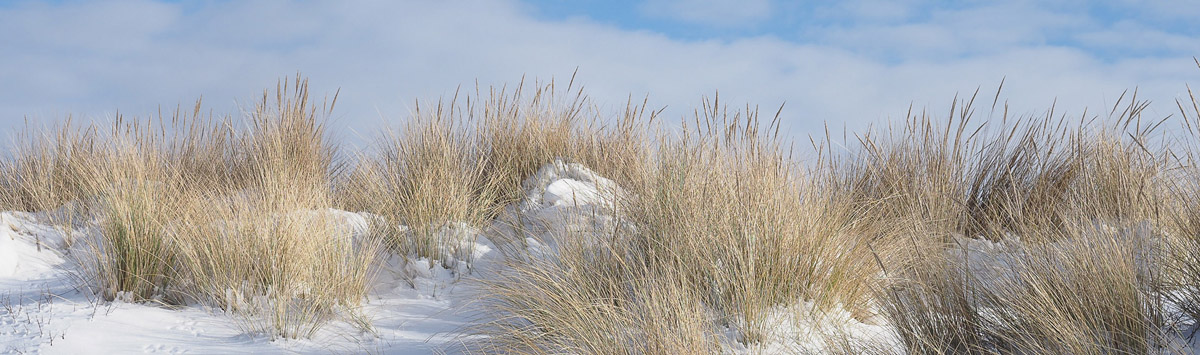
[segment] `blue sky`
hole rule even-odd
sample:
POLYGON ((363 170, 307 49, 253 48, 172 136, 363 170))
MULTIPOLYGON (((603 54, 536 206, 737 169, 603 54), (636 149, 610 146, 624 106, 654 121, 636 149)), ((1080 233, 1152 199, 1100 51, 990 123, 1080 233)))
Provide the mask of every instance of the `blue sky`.
POLYGON ((576 71, 601 110, 616 111, 628 96, 649 95, 651 105, 665 108, 668 119, 685 116, 706 96, 719 90, 725 103, 762 105, 769 112, 785 101, 784 128, 795 138, 819 132, 824 123, 858 129, 870 124, 883 124, 904 113, 910 104, 940 111, 956 93, 992 90, 1005 77, 1005 94, 1016 113, 1035 114, 1057 101, 1059 109, 1074 112, 1108 106, 1126 89, 1139 88, 1140 96, 1157 102, 1148 113, 1159 116, 1171 114, 1187 83, 1200 84, 1200 71, 1191 60, 1200 50, 1200 1, 1074 1, 942 2, 926 1, 634 0, 300 1, 126 1, 15 1, 0 3, 0 143, 5 143, 26 118, 42 123, 57 121, 69 114, 88 120, 107 120, 117 111, 141 117, 201 97, 216 112, 236 113, 279 79, 301 72, 310 78, 314 94, 341 92, 334 120, 347 141, 361 141, 410 113, 414 100, 428 101, 452 94, 458 86, 515 84, 521 77, 564 80, 576 71))
MULTIPOLYGON (((1038 44, 1075 47, 1089 51, 1109 60, 1130 56, 1186 54, 1189 48, 1163 47, 1153 51, 1144 51, 1135 43, 1113 43, 1096 41, 1089 35, 1106 30, 1132 29, 1157 31, 1164 35, 1193 36, 1200 32, 1200 22, 1195 21, 1196 7, 1186 2, 1074 1, 999 4, 995 2, 883 1, 786 1, 752 0, 745 1, 601 0, 541 0, 528 2, 540 20, 576 19, 601 23, 627 30, 646 30, 682 40, 735 39, 756 36, 770 36, 789 41, 838 45, 836 33, 868 28, 937 27, 951 29, 955 17, 986 12, 994 13, 991 24, 1021 27, 1025 15, 1040 16, 1053 15, 1063 20, 1054 24, 1030 22, 1026 24, 1042 27, 1039 35, 1025 38, 1024 44, 1038 44)), ((887 53, 885 49, 868 53, 887 53)))

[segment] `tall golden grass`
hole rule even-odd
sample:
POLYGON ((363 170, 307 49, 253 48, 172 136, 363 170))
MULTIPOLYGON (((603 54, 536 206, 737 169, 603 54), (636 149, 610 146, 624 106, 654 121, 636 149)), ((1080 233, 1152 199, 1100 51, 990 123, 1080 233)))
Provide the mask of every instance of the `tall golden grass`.
POLYGON ((418 108, 415 117, 399 132, 390 132, 379 140, 377 154, 360 156, 358 163, 341 188, 345 208, 370 212, 378 216, 373 230, 379 231, 396 251, 403 256, 427 257, 432 260, 446 260, 446 256, 462 255, 464 243, 441 233, 442 229, 460 222, 476 228, 481 227, 491 216, 497 188, 487 180, 493 178, 486 165, 486 156, 478 149, 473 137, 468 134, 465 118, 459 117, 452 100, 448 106, 438 105, 433 112, 424 112, 418 108))
POLYGON ((339 173, 335 147, 326 140, 323 122, 332 105, 316 106, 309 100, 306 81, 299 78, 281 81, 272 98, 267 91, 244 120, 200 116, 200 103, 190 114, 181 110, 151 120, 128 120, 120 116, 109 128, 86 126, 76 133, 68 122, 55 136, 26 136, 19 154, 5 164, 5 209, 48 210, 74 200, 97 217, 99 238, 89 241, 88 273, 83 279, 104 298, 172 304, 202 303, 227 311, 249 330, 275 337, 307 337, 331 319, 344 318, 363 324, 364 317, 356 310, 364 299, 379 247, 369 239, 355 238, 348 226, 327 212, 332 205, 333 177, 339 173))

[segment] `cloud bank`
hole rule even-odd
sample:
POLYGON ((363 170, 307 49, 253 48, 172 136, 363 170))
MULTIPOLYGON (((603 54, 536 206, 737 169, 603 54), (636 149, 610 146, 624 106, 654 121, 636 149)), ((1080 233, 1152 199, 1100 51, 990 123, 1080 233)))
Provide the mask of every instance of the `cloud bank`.
POLYGON ((956 93, 969 93, 979 87, 989 93, 1006 77, 1004 93, 1017 113, 1039 113, 1057 100, 1058 109, 1074 112, 1111 105, 1124 90, 1138 88, 1142 97, 1158 102, 1150 113, 1164 116, 1173 112, 1172 100, 1186 93, 1185 83, 1200 83, 1200 72, 1190 59, 1200 44, 1194 20, 1200 8, 1173 2, 1042 5, 1031 1, 949 7, 930 2, 851 1, 819 6, 766 1, 658 0, 630 3, 632 17, 607 20, 601 16, 544 16, 537 2, 498 1, 214 2, 130 1, 100 2, 16 2, 0 7, 0 114, 1 144, 28 119, 53 122, 67 116, 102 119, 117 112, 141 117, 178 104, 189 105, 201 95, 214 111, 232 113, 281 79, 301 72, 310 78, 314 94, 341 92, 334 119, 352 142, 406 116, 415 101, 452 95, 457 87, 515 84, 521 77, 566 80, 573 71, 604 110, 622 107, 627 97, 649 95, 651 106, 666 106, 667 119, 687 116, 703 97, 719 90, 723 102, 760 105, 771 112, 785 100, 784 126, 794 138, 820 132, 825 122, 854 129, 903 115, 910 103, 940 112, 956 93), (673 21, 721 29, 756 23, 731 35, 699 39, 656 29, 655 21, 673 21))

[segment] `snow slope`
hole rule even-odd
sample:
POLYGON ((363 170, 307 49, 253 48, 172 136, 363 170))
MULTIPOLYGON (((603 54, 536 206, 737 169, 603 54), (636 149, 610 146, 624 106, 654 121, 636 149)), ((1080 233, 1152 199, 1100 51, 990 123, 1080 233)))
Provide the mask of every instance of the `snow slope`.
MULTIPOLYGON (((87 254, 87 240, 97 237, 94 227, 68 232, 52 227, 62 211, 48 213, 0 212, 0 353, 86 354, 91 353, 352 353, 420 354, 461 350, 461 344, 472 339, 463 329, 483 316, 471 308, 478 295, 475 284, 463 279, 487 277, 488 273, 498 272, 500 254, 494 244, 478 231, 461 224, 444 225, 440 231, 460 238, 466 243, 473 243, 470 270, 465 260, 437 260, 419 259, 411 260, 393 255, 382 265, 363 310, 371 319, 375 332, 364 334, 349 324, 335 323, 325 326, 313 339, 272 341, 266 337, 242 333, 231 319, 220 311, 193 306, 172 309, 151 304, 99 301, 79 280, 88 274, 79 258, 87 254)), ((547 228, 546 221, 568 215, 591 216, 590 210, 611 200, 615 184, 578 165, 559 162, 549 165, 527 182, 530 197, 518 207, 524 215, 536 217, 529 221, 529 228, 547 228)), ((324 213, 349 225, 359 234, 368 232, 370 215, 336 210, 307 212, 324 213)))
MULTIPOLYGON (((439 264, 425 260, 405 262, 401 257, 389 258, 380 272, 364 310, 374 322, 375 334, 362 334, 348 324, 333 323, 325 327, 312 339, 271 341, 268 337, 243 334, 231 319, 219 311, 194 306, 175 309, 149 304, 97 301, 90 291, 82 289, 79 277, 86 274, 75 257, 85 252, 83 242, 64 248, 65 234, 50 227, 47 216, 17 212, 0 213, 0 255, 4 268, 0 274, 0 353, 85 354, 90 353, 330 353, 364 352, 398 354, 427 354, 467 339, 457 333, 470 322, 470 315, 463 311, 473 298, 469 283, 459 282, 461 270, 447 270, 439 264), (44 247, 38 251, 38 239, 44 247)), ((480 237, 475 243, 477 268, 486 267, 493 252, 486 238, 480 237)), ((342 211, 329 211, 354 220, 354 214, 342 211)))

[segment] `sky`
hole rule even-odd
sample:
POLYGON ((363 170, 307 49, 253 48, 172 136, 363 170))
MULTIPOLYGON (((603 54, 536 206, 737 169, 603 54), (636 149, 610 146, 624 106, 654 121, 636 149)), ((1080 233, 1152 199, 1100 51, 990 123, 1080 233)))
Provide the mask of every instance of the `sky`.
POLYGON ((704 98, 719 92, 721 101, 738 107, 756 105, 769 115, 786 102, 781 118, 784 134, 801 140, 826 126, 855 130, 899 120, 911 105, 942 113, 953 97, 980 90, 990 96, 1004 79, 1003 96, 1016 114, 1039 114, 1054 104, 1059 112, 1105 112, 1125 90, 1139 89, 1139 97, 1154 102, 1147 114, 1161 117, 1175 112, 1174 100, 1186 97, 1186 84, 1200 85, 1200 72, 1192 58, 1200 53, 1200 2, 1179 0, 1115 1, 899 1, 665 0, 317 1, 0 1, 0 144, 8 143, 27 121, 46 125, 72 116, 77 120, 109 121, 117 113, 141 118, 204 98, 205 107, 219 114, 238 114, 281 79, 303 73, 316 96, 340 94, 331 122, 341 139, 356 145, 408 116, 416 103, 452 96, 456 89, 517 84, 521 78, 566 81, 574 73, 603 113, 619 111, 630 97, 648 97, 651 108, 663 108, 665 121, 689 116, 704 98))

